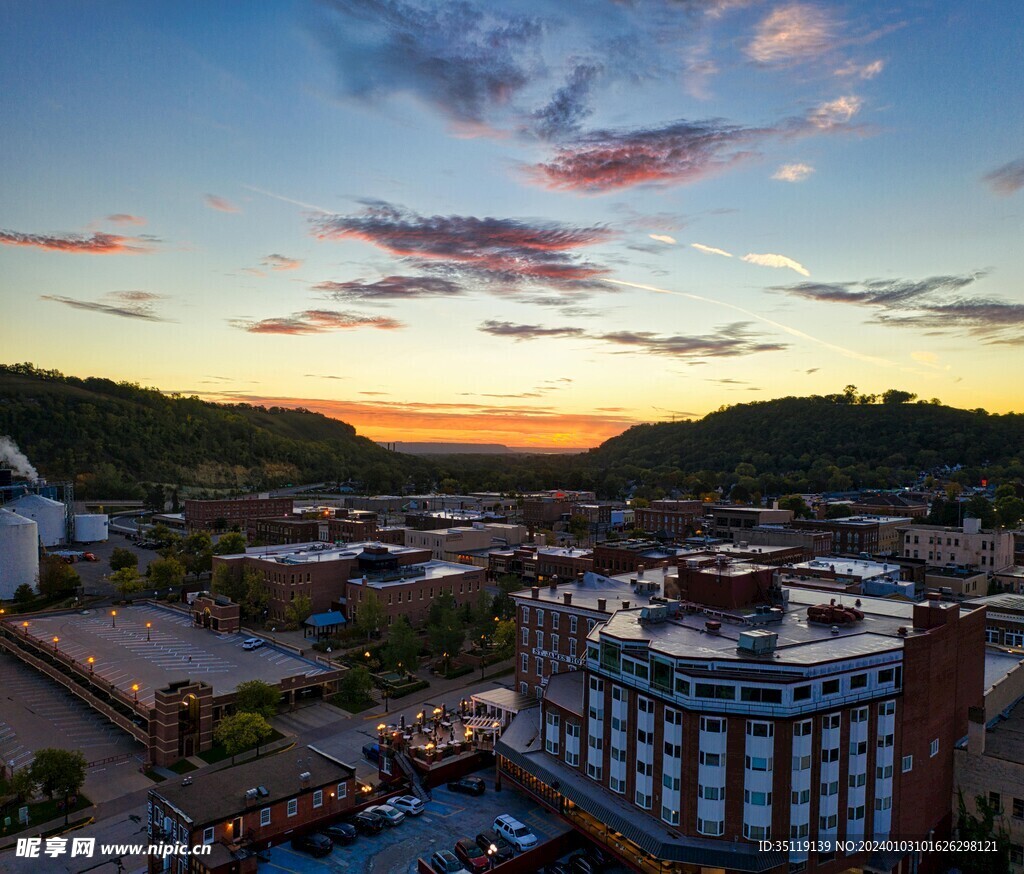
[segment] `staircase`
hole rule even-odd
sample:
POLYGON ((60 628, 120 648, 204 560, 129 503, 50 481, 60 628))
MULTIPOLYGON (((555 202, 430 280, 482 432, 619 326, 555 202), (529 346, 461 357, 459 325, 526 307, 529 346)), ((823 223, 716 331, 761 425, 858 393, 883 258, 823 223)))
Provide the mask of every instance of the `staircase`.
POLYGON ((403 752, 397 752, 394 758, 403 772, 408 778, 413 794, 423 802, 425 803, 430 800, 430 795, 422 783, 419 774, 414 767, 407 754, 403 752))

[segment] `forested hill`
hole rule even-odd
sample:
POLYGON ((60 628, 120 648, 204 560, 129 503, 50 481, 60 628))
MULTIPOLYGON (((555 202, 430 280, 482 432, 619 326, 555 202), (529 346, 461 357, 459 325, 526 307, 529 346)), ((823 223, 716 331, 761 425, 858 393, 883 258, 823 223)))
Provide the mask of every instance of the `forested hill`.
POLYGON ((125 497, 138 493, 140 481, 226 490, 250 490, 296 483, 357 478, 374 491, 390 492, 401 489, 411 478, 423 489, 433 480, 427 465, 417 459, 387 451, 367 438, 357 436, 352 426, 310 411, 252 406, 247 404, 219 405, 191 397, 168 396, 154 389, 96 378, 77 378, 24 365, 0 365, 0 435, 9 435, 44 477, 75 480, 80 496, 125 497))
POLYGON ((748 485, 764 493, 861 487, 882 487, 901 484, 918 472, 959 465, 969 469, 968 478, 982 471, 1017 477, 1024 475, 1024 414, 997 415, 948 407, 935 402, 910 402, 912 396, 893 391, 890 402, 858 402, 858 395, 791 397, 724 408, 700 420, 635 426, 584 455, 580 462, 595 475, 601 470, 615 477, 661 484, 676 482, 695 491, 694 474, 706 485, 716 477, 723 486, 742 477, 759 481, 748 485))

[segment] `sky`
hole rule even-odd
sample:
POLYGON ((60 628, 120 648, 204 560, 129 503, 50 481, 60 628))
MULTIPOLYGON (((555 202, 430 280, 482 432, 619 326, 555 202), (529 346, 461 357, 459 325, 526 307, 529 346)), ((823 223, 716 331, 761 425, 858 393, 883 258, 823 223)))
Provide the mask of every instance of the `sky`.
POLYGON ((345 420, 375 440, 490 443, 539 448, 589 448, 637 423, 701 417, 725 404, 858 388, 867 394, 897 387, 959 407, 1024 411, 1019 379, 1024 369, 1024 5, 1018 2, 698 0, 600 0, 497 2, 413 0, 62 3, 0 3, 0 273, 2 360, 133 382, 218 401, 305 407, 345 420))

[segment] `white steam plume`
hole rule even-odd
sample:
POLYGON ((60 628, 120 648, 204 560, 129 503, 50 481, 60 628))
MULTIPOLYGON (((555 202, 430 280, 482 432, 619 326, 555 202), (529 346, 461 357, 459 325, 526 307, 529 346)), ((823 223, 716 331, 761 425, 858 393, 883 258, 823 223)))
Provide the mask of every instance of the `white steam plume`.
POLYGON ((32 480, 37 480, 39 476, 38 472, 21 451, 15 442, 9 436, 0 436, 0 463, 6 463, 16 472, 32 480))

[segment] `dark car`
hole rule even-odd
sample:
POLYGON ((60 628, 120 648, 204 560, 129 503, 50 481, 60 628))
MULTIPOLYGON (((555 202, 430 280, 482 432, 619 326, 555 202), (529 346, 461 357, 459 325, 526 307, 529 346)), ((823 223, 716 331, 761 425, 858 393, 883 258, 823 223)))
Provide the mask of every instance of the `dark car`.
POLYGON ((570 870, 567 864, 559 862, 554 862, 542 869, 544 874, 570 874, 570 870))
POLYGON ((350 822, 358 831, 361 834, 370 836, 380 834, 384 827, 384 824, 381 818, 374 815, 361 812, 352 817, 350 822))
POLYGON ((377 743, 371 743, 363 746, 362 751, 364 757, 371 762, 375 764, 379 762, 380 754, 380 745, 377 743))
POLYGON ((464 777, 456 781, 449 782, 447 785, 450 791, 473 795, 481 795, 485 793, 486 786, 482 778, 476 777, 464 777))
POLYGON ((593 861, 584 854, 581 853, 571 858, 569 869, 572 874, 595 874, 601 869, 593 861))
POLYGON ((473 874, 477 872, 487 872, 491 867, 491 862, 485 851, 468 838, 462 838, 455 844, 454 853, 465 869, 473 874))
POLYGON ((358 833, 357 828, 351 824, 347 823, 339 823, 329 827, 324 830, 324 834, 328 837, 335 843, 341 845, 348 845, 352 843, 356 840, 358 833))
POLYGON ((455 855, 449 851, 444 850, 433 853, 430 860, 431 868, 438 874, 462 874, 465 870, 455 855))
POLYGON ((596 870, 602 871, 606 868, 610 867, 615 863, 610 855, 596 846, 592 844, 584 848, 584 853, 587 859, 596 870))
POLYGON ((514 847, 503 837, 492 831, 481 832, 476 837, 476 843, 492 860, 496 864, 506 861, 514 856, 515 852, 514 847))
POLYGON ((333 846, 332 840, 324 835, 315 833, 305 835, 296 837, 292 839, 292 844, 293 848, 307 853, 315 857, 324 857, 328 855, 332 852, 333 846))

